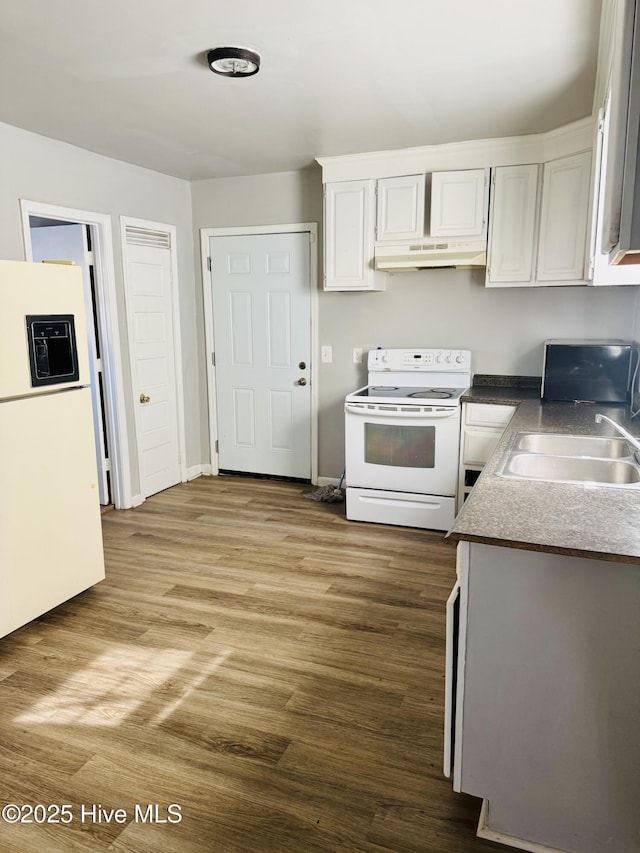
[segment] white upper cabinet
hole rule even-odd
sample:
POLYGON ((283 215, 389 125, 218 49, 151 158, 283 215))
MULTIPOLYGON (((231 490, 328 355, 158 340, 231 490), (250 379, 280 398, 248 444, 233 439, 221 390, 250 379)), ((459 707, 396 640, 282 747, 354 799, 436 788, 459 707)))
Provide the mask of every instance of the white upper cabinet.
POLYGON ((425 203, 425 174, 379 179, 377 183, 377 241, 399 241, 420 238, 424 235, 425 203))
POLYGON ((492 186, 493 190, 489 218, 489 255, 486 283, 488 287, 586 284, 588 227, 590 210, 591 150, 551 160, 541 165, 535 164, 520 166, 499 167, 494 170, 492 186))
POLYGON ((596 176, 593 207, 594 226, 592 230, 591 253, 592 285, 640 285, 640 263, 615 264, 610 261, 616 257, 620 236, 624 160, 627 143, 626 135, 629 121, 634 115, 629 116, 632 60, 636 62, 638 57, 633 57, 633 42, 635 11, 634 3, 614 0, 604 6, 601 27, 601 45, 596 82, 595 104, 600 107, 598 134, 594 148, 596 156, 596 176))
POLYGON ((595 150, 598 155, 597 170, 598 176, 593 208, 594 224, 591 249, 592 281, 593 286, 622 285, 640 285, 640 264, 610 264, 611 241, 606 233, 607 221, 605 210, 609 177, 607 173, 608 152, 611 139, 610 104, 607 104, 606 108, 602 111, 595 150))
POLYGON ((431 194, 431 216, 429 234, 434 237, 479 237, 484 233, 486 221, 486 189, 488 169, 475 169, 432 173, 431 194))
POLYGON ((338 291, 371 290, 383 290, 385 282, 384 274, 373 269, 376 203, 375 198, 375 179, 367 180, 345 181, 325 184, 324 211, 324 289, 338 291))
MULTIPOLYGON (((599 257, 594 260, 595 218, 592 212, 597 200, 597 157, 592 157, 595 122, 592 116, 546 133, 367 154, 320 158, 324 185, 324 289, 330 291, 383 291, 388 273, 375 269, 376 244, 381 259, 398 250, 398 257, 410 259, 418 241, 422 250, 438 250, 429 244, 462 243, 479 252, 473 256, 474 264, 488 256, 486 286, 495 287, 586 285, 589 281, 591 266, 597 270, 599 257), (488 175, 493 175, 490 193, 488 175), (465 168, 467 163, 480 168, 465 168)), ((415 266, 402 262, 397 269, 427 268, 434 259, 424 257, 415 266)))
POLYGON ((538 188, 540 167, 536 164, 501 167, 495 168, 492 180, 492 204, 487 271, 487 285, 502 283, 528 283, 532 281, 535 252, 538 188))
POLYGON ((537 281, 576 281, 585 279, 587 227, 589 211, 589 195, 591 172, 591 151, 586 151, 579 154, 550 161, 544 165, 537 267, 537 281))

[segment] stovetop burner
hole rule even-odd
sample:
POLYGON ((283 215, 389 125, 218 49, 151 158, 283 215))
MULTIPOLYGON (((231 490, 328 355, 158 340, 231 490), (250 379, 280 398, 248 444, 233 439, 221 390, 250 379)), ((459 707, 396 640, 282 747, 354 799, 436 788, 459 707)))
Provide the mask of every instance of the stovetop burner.
POLYGON ((356 399, 367 398, 374 400, 402 400, 411 401, 428 400, 450 401, 453 405, 462 394, 464 389, 447 387, 436 388, 432 387, 400 386, 379 386, 370 385, 355 392, 349 396, 356 399))
POLYGON ((451 391, 444 389, 429 389, 425 390, 420 390, 407 395, 411 398, 446 399, 452 398, 453 394, 451 391))

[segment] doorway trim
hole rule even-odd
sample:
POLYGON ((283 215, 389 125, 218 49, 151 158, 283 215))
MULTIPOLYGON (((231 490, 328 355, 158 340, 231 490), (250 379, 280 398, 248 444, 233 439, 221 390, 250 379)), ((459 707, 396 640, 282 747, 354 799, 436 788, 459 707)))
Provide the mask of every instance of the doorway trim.
POLYGON ((239 227, 207 228, 200 229, 201 266, 202 271, 208 401, 209 440, 211 465, 209 470, 204 467, 204 473, 219 474, 219 461, 216 447, 217 437, 216 386, 215 366, 213 362, 214 345, 213 322, 213 300, 212 296, 213 276, 210 269, 209 250, 209 238, 220 236, 252 236, 272 234, 301 233, 309 233, 310 267, 310 315, 311 363, 310 377, 311 383, 310 440, 310 460, 311 482, 317 484, 318 470, 318 368, 316 354, 318 350, 318 224, 314 222, 288 224, 239 227))
POLYGON ((99 332, 101 340, 104 384, 106 403, 106 424, 110 456, 112 498, 116 509, 125 509, 133 506, 128 435, 125 415, 126 411, 120 338, 117 309, 117 298, 112 229, 110 215, 58 206, 20 198, 24 252, 26 261, 33 261, 29 216, 41 216, 56 220, 93 226, 93 242, 94 266, 96 274, 96 293, 99 311, 99 332))
MULTIPOLYGON (((171 293, 175 383, 177 413, 176 414, 178 438, 179 466, 181 482, 187 482, 185 427, 185 414, 179 298, 177 252, 177 227, 174 225, 120 215, 120 224, 125 304, 127 317, 130 375, 132 390, 137 387, 133 354, 133 325, 129 320, 129 295, 126 256, 127 249, 126 236, 127 227, 138 228, 167 234, 170 239, 171 293)), ((137 504, 144 502, 142 485, 143 481, 142 459, 139 450, 138 438, 139 432, 139 413, 134 401, 134 417, 139 479, 141 493, 136 499, 137 504)))

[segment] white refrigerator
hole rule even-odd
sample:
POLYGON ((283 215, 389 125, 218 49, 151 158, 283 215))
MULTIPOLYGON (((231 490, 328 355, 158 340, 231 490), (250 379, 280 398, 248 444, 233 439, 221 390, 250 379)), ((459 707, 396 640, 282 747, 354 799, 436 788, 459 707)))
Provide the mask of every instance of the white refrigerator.
POLYGON ((64 265, 0 261, 0 638, 105 578, 89 371, 81 268, 64 265))

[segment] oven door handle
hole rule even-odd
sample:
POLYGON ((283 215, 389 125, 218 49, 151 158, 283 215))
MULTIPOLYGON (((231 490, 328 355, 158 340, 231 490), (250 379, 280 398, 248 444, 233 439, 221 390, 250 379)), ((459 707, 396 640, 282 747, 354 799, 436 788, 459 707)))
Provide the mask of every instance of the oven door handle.
POLYGON ((433 411, 425 407, 415 407, 416 411, 407 411, 407 407, 395 407, 373 408, 366 404, 350 403, 345 403, 345 413, 380 418, 400 418, 430 420, 433 419, 443 419, 457 417, 459 413, 459 407, 452 407, 445 410, 439 410, 433 411))

